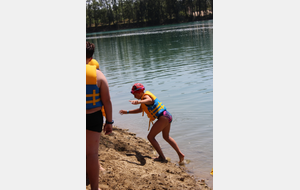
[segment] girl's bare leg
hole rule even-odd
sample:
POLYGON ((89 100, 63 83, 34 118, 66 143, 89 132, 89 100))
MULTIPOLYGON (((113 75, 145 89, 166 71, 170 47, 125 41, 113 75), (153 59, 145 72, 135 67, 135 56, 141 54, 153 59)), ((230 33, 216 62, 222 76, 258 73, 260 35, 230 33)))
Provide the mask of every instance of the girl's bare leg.
POLYGON ((165 160, 165 157, 161 149, 159 144, 158 143, 155 138, 155 136, 163 130, 168 124, 169 123, 167 118, 162 116, 161 116, 154 124, 151 129, 147 137, 150 142, 155 149, 159 155, 159 158, 156 160, 165 160))
POLYGON ((99 190, 98 186, 99 184, 99 172, 100 166, 98 158, 98 149, 100 137, 100 133, 87 130, 86 131, 86 168, 88 175, 89 181, 91 186, 91 190, 99 190))
POLYGON ((169 136, 170 129, 171 123, 168 123, 168 124, 162 131, 163 138, 170 144, 177 153, 179 157, 179 163, 180 163, 184 160, 184 156, 185 156, 180 150, 177 144, 173 138, 169 136))

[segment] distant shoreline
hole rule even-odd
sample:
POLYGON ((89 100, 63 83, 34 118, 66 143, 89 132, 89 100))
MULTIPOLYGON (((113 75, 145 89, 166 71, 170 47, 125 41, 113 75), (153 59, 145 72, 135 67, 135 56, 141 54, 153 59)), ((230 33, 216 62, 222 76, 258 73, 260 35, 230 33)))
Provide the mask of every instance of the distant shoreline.
POLYGON ((171 24, 176 24, 192 22, 199 21, 208 20, 212 20, 213 18, 213 14, 208 14, 210 15, 198 17, 194 17, 194 20, 191 21, 177 22, 174 20, 170 20, 158 25, 144 22, 138 23, 129 23, 114 25, 106 26, 102 26, 86 28, 86 32, 87 34, 90 33, 100 32, 111 31, 127 29, 140 28, 152 26, 161 26, 171 24))

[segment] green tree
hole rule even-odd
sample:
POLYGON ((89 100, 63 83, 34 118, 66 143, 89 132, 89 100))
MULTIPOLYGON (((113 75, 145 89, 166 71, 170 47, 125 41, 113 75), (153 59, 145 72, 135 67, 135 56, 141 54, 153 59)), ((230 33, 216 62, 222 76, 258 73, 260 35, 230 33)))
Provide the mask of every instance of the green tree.
POLYGON ((110 5, 108 7, 107 15, 109 23, 110 26, 112 22, 113 24, 114 22, 114 16, 113 11, 110 5))
POLYGON ((118 24, 120 19, 121 19, 120 11, 119 10, 119 6, 118 6, 115 4, 113 4, 113 11, 116 23, 117 24, 118 24))
POLYGON ((135 1, 133 4, 133 10, 135 19, 137 23, 140 23, 141 21, 141 13, 139 9, 140 3, 140 1, 135 1))
POLYGON ((208 5, 207 4, 208 0, 203 0, 203 12, 205 17, 207 15, 207 11, 208 5))
POLYGON ((187 6, 189 18, 189 20, 193 20, 194 18, 193 17, 194 9, 193 0, 187 0, 187 6))
POLYGON ((140 7, 140 19, 143 23, 145 21, 146 17, 147 4, 146 4, 145 0, 140 0, 139 9, 140 7))
POLYGON ((102 7, 104 8, 101 8, 100 12, 101 24, 104 25, 109 25, 109 20, 107 15, 108 13, 108 11, 106 7, 102 7))
POLYGON ((91 27, 92 23, 92 7, 91 9, 92 5, 92 1, 91 0, 87 0, 86 3, 86 23, 87 27, 91 27))
POLYGON ((133 19, 133 5, 132 1, 126 0, 124 3, 124 17, 122 18, 127 19, 129 20, 129 24, 131 19, 133 19))
POLYGON ((119 6, 120 13, 120 17, 124 24, 125 24, 124 13, 124 1, 123 0, 119 0, 118 6, 119 6))
POLYGON ((86 26, 90 27, 94 25, 96 27, 100 25, 98 24, 105 25, 117 24, 121 22, 126 23, 126 21, 129 23, 134 22, 138 24, 144 22, 151 24, 158 25, 165 22, 167 20, 171 20, 177 22, 182 22, 183 20, 190 21, 194 20, 193 13, 203 11, 206 15, 209 8, 213 12, 213 0, 86 0, 86 26))
POLYGON ((94 21, 95 27, 97 28, 100 22, 100 9, 101 5, 100 2, 96 1, 97 0, 92 0, 92 13, 94 21))

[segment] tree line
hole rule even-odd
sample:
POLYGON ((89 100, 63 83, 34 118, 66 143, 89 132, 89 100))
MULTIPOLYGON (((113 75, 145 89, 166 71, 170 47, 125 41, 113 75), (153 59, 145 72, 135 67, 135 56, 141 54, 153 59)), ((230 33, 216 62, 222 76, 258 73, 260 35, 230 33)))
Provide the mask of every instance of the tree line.
POLYGON ((213 0, 86 0, 86 27, 89 28, 93 27, 117 25, 128 24, 136 24, 137 26, 146 24, 149 25, 158 25, 168 23, 177 23, 196 20, 202 17, 212 16, 213 8, 213 0))

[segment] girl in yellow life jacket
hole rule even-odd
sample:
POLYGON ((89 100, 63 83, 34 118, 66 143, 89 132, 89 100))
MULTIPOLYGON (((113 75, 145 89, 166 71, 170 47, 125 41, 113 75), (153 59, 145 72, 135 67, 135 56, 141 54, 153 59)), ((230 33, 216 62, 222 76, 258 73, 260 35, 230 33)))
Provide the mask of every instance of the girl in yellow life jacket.
POLYGON ((99 70, 99 62, 98 64, 97 60, 93 59, 87 64, 90 65, 95 65, 97 70, 99 70))
POLYGON ((95 65, 89 65, 89 62, 92 60, 95 49, 95 45, 87 41, 86 44, 86 144, 86 170, 88 178, 90 183, 91 189, 99 189, 99 170, 103 170, 100 165, 98 155, 99 143, 102 131, 104 131, 106 136, 112 132, 112 126, 113 122, 112 117, 112 104, 110 99, 110 95, 108 83, 106 78, 103 73, 99 70, 97 70, 95 65), (103 126, 103 117, 101 111, 101 107, 105 106, 106 120, 104 127, 103 126))
POLYGON ((159 157, 153 159, 156 161, 167 161, 158 143, 155 138, 158 133, 162 132, 163 137, 173 148, 177 153, 179 157, 179 163, 183 163, 184 159, 184 154, 180 150, 177 144, 173 138, 169 136, 170 128, 172 120, 172 115, 168 112, 166 108, 162 103, 162 102, 157 99, 155 95, 148 91, 144 92, 145 88, 141 83, 137 83, 133 85, 131 92, 137 100, 128 100, 134 105, 141 104, 139 108, 132 110, 120 110, 119 112, 121 115, 126 114, 133 114, 137 113, 146 112, 149 119, 149 124, 148 131, 150 126, 150 123, 157 119, 157 120, 153 125, 147 137, 148 139, 159 155, 159 157))

